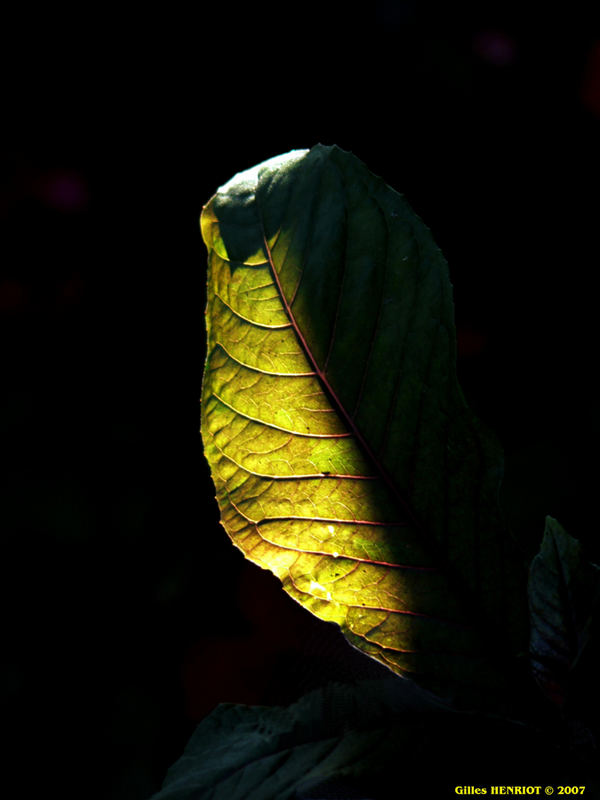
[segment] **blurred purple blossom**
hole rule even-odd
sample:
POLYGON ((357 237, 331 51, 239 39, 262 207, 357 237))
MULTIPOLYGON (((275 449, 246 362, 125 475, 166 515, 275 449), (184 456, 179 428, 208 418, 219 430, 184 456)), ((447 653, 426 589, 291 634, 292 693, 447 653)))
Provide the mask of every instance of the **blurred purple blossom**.
POLYGON ((86 206, 88 201, 88 192, 86 184, 82 176, 75 171, 67 170, 52 170, 40 176, 37 182, 36 191, 37 196, 46 204, 60 211, 70 212, 80 210, 86 206))
POLYGON ((501 30, 485 30, 475 33, 473 39, 473 52, 483 60, 500 67, 510 65, 516 60, 517 50, 516 44, 513 38, 501 30))

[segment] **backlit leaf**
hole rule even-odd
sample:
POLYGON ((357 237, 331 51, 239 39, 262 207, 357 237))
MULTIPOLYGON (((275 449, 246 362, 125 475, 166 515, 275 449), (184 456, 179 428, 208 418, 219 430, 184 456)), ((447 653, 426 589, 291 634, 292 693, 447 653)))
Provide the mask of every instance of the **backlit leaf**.
POLYGON ((320 618, 338 623, 349 641, 396 672, 416 679, 424 686, 459 696, 466 686, 497 683, 496 664, 519 640, 517 607, 525 604, 520 572, 507 555, 509 544, 499 520, 497 500, 503 464, 500 449, 469 411, 457 381, 452 293, 446 262, 427 229, 402 197, 370 172, 353 154, 320 144, 309 151, 292 151, 235 176, 204 207, 200 224, 209 255, 207 321, 208 347, 202 394, 202 435, 225 530, 247 557, 278 575, 286 591, 320 618))

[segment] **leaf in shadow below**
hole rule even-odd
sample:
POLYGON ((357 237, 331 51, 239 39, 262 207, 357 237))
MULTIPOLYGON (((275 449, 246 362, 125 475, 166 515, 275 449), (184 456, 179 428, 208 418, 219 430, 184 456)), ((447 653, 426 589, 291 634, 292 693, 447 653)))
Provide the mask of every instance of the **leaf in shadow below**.
POLYGON ((411 796, 410 791, 436 790, 449 792, 457 785, 517 784, 575 780, 581 784, 585 778, 582 769, 575 771, 558 757, 552 746, 540 735, 519 724, 479 715, 449 711, 436 699, 410 681, 391 676, 385 679, 362 681, 353 686, 332 683, 310 693, 291 706, 274 708, 221 705, 198 726, 180 760, 169 770, 162 789, 151 800, 313 800, 329 798, 389 798, 391 786, 395 796, 411 796))

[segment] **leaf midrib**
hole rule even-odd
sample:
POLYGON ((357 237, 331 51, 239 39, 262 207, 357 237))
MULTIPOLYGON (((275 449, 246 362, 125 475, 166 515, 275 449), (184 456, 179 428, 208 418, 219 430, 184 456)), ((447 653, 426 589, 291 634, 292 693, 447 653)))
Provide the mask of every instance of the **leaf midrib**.
MULTIPOLYGON (((436 570, 444 573, 449 583, 449 587, 468 615, 474 628, 478 633, 483 652, 493 652, 493 638, 486 629, 486 624, 474 601, 474 597, 471 590, 463 585, 455 569, 438 551, 438 547, 418 519, 407 501, 402 495, 398 486, 362 433, 351 415, 342 404, 327 377, 326 371, 319 366, 306 339, 299 326, 292 309, 291 304, 286 297, 274 261, 266 232, 256 185, 255 199, 268 267, 287 316, 318 381, 349 429, 349 435, 354 436, 359 446, 371 462, 399 506, 407 516, 406 524, 412 525, 422 545, 428 551, 436 570)), ((480 448, 479 438, 475 436, 478 448, 480 448)), ((476 537, 478 545, 480 537, 476 537)))
POLYGON ((372 463, 394 497, 408 517, 408 521, 420 532, 422 528, 408 504, 400 494, 398 488, 390 475, 365 438, 353 419, 340 400, 328 379, 325 371, 321 369, 315 358, 309 345, 296 320, 290 304, 285 295, 270 249, 262 217, 257 192, 255 192, 255 196, 263 238, 263 244, 272 277, 288 318, 304 352, 312 367, 316 377, 320 382, 325 392, 333 402, 334 407, 342 417, 348 428, 372 463))

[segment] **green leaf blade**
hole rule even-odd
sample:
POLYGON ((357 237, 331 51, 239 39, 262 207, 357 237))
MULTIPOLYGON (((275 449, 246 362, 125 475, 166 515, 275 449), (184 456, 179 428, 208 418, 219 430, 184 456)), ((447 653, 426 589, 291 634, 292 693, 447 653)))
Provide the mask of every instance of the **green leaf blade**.
POLYGON ((508 569, 496 506, 502 459, 497 448, 470 414, 456 380, 453 308, 446 263, 429 233, 404 200, 352 156, 336 148, 319 147, 279 157, 233 179, 215 195, 203 210, 202 227, 210 258, 207 314, 208 350, 202 394, 202 433, 225 529, 247 557, 276 574, 291 595, 319 617, 338 623, 349 640, 396 671, 416 677, 424 686, 439 688, 490 679, 482 665, 480 633, 459 587, 497 626, 512 621, 512 572, 508 569))
POLYGON ((413 683, 390 679, 362 680, 354 685, 332 683, 306 694, 290 706, 276 708, 221 705, 199 724, 180 759, 169 769, 161 791, 150 800, 200 800, 204 798, 226 798, 230 800, 292 800, 330 797, 387 799, 394 796, 449 796, 467 772, 472 783, 485 785, 495 773, 516 785, 534 784, 541 772, 552 784, 593 784, 591 768, 583 771, 580 763, 569 767, 538 732, 500 718, 452 712, 413 683))
POLYGON ((530 617, 530 661, 533 674, 539 686, 550 701, 562 709, 569 700, 573 687, 573 670, 587 645, 592 616, 600 598, 600 568, 585 560, 579 541, 568 535, 562 526, 553 518, 548 515, 539 552, 531 563, 528 586, 530 617))

